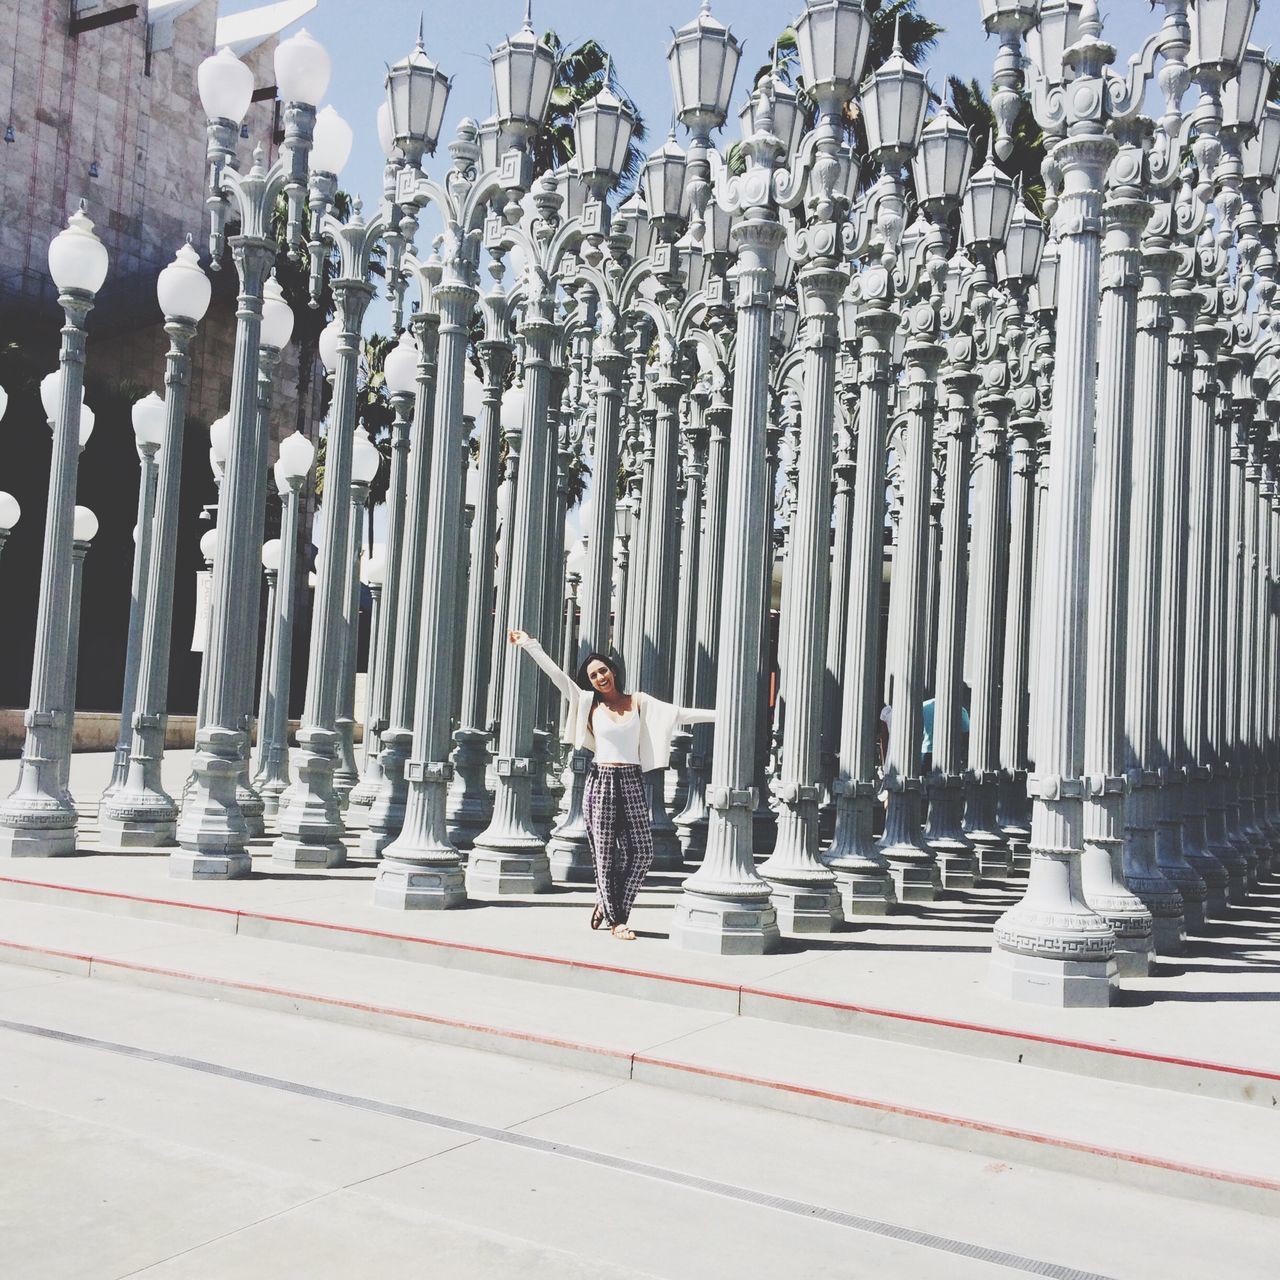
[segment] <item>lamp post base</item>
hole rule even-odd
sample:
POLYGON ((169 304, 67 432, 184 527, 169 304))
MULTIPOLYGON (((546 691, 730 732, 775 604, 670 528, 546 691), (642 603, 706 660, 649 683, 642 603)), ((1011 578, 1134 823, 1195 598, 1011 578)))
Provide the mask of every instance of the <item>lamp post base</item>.
POLYGON ((23 827, 0 827, 0 858, 45 857, 69 856, 75 852, 77 835, 76 826, 69 827, 45 828, 23 827))
POLYGON ((974 888, 979 872, 978 859, 971 847, 959 841, 932 841, 930 845, 937 858, 941 884, 945 890, 970 890, 974 888))
POLYGON ((670 942, 681 949, 708 954, 731 955, 763 955, 773 950, 781 940, 776 911, 768 896, 758 895, 729 898, 692 892, 686 887, 681 900, 676 907, 670 930, 670 942))
POLYGON ((466 869, 466 892, 473 898, 501 897, 542 893, 550 890, 552 881, 550 865, 546 852, 539 847, 507 850, 473 847, 466 869))
POLYGON ((998 833, 985 831, 966 832, 978 861, 979 879, 1003 882, 1008 879, 1011 863, 1011 854, 1008 846, 998 833))
POLYGON ((98 847, 107 852, 140 848, 156 848, 177 845, 176 818, 163 819, 125 818, 115 816, 100 818, 98 847))
POLYGON ((180 849, 174 851, 169 858, 169 877, 173 879, 190 880, 225 880, 247 878, 252 869, 252 858, 246 850, 207 854, 180 849))
POLYGON ((898 901, 902 903, 913 902, 934 902, 942 887, 941 871, 936 863, 897 861, 890 856, 892 878, 898 901))
POLYGON ((374 905, 393 910, 443 910, 461 906, 468 900, 461 864, 456 862, 437 865, 407 864, 387 860, 380 866, 374 890, 374 905))
POLYGON ((589 841, 585 831, 567 828, 553 836, 548 848, 548 855, 551 874, 554 880, 571 883, 594 883, 595 871, 589 841))
POLYGON ((824 934, 834 932, 845 923, 839 890, 835 883, 789 883, 768 877, 772 891, 771 901, 776 913, 778 928, 784 932, 796 934, 824 934))
POLYGON ((332 868, 346 865, 346 848, 341 842, 309 841, 304 838, 288 838, 281 836, 272 845, 272 861, 274 865, 297 868, 311 868, 315 867, 332 868))
POLYGON ((990 992, 1009 999, 1054 1008, 1104 1008, 1110 1005, 1118 967, 1114 958, 1094 960, 1070 960, 1032 956, 997 948, 993 949, 987 984, 990 992))

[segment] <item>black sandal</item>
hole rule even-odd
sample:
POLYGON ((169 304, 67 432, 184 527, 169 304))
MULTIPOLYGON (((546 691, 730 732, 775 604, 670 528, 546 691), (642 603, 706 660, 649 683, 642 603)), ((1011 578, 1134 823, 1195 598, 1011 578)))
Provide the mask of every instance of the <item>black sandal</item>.
POLYGON ((594 908, 590 922, 590 926, 593 931, 599 930, 604 921, 604 916, 603 909, 597 904, 594 908))

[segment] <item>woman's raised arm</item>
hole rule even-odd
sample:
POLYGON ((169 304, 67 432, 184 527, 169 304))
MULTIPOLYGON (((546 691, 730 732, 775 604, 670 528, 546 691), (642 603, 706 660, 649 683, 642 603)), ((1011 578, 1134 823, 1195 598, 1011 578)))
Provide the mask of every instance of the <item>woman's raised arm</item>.
POLYGON ((509 641, 525 651, 547 675, 565 697, 572 701, 581 691, 574 679, 556 664, 537 641, 527 633, 518 629, 510 629, 509 634, 509 641))

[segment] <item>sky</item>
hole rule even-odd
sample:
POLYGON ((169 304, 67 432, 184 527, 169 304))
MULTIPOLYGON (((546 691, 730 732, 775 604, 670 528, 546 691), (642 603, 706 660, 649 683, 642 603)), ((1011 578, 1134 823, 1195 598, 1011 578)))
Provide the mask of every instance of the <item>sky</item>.
MULTIPOLYGON (((339 184, 374 209, 381 196, 384 163, 376 135, 376 113, 384 98, 385 68, 413 50, 421 16, 426 52, 453 80, 439 151, 424 167, 438 176, 449 165, 446 144, 462 117, 484 120, 492 111, 492 81, 487 59, 491 48, 522 25, 524 0, 319 0, 314 11, 284 34, 304 26, 330 53, 333 65, 327 101, 353 126, 355 139, 351 158, 339 184)), ((660 147, 671 121, 671 88, 665 57, 672 30, 695 18, 700 0, 533 0, 533 24, 538 31, 555 30, 567 47, 593 36, 613 56, 616 76, 647 124, 646 149, 660 147)), ((989 85, 996 44, 982 29, 978 0, 921 0, 919 10, 946 27, 924 69, 934 90, 943 90, 950 74, 989 85)), ((712 13, 730 27, 745 46, 727 126, 718 136, 722 147, 737 137, 737 117, 755 70, 766 60, 772 42, 802 8, 803 0, 713 0, 712 13)), ((1144 0, 1103 0, 1104 36, 1117 47, 1117 69, 1123 67, 1164 15, 1144 0)), ((365 332, 389 332, 390 307, 379 297, 366 318, 365 332)), ((1255 24, 1254 43, 1280 44, 1280 25, 1270 13, 1255 24)), ((221 15, 259 7, 263 0, 221 0, 221 15)), ((418 241, 426 245, 433 230, 425 215, 418 241)), ((576 513, 570 520, 572 538, 578 533, 576 513)))
MULTIPOLYGON (((481 121, 492 112, 492 81, 487 61, 489 49, 521 26, 525 0, 321 0, 302 24, 328 49, 334 64, 328 99, 356 131, 352 159, 340 180, 345 189, 362 195, 368 208, 380 197, 383 162, 376 138, 375 115, 384 96, 385 67, 412 51, 421 14, 426 51, 454 81, 437 159, 426 164, 437 172, 448 162, 444 145, 464 115, 481 121)), ((659 146, 671 121, 672 99, 665 55, 672 31, 697 16, 700 0, 532 0, 534 28, 555 30, 567 46, 593 36, 613 55, 616 75, 646 121, 649 149, 659 146)), ((996 45, 981 28, 978 0, 921 0, 920 10, 948 28, 925 68, 934 89, 944 89, 947 75, 974 76, 988 85, 996 45)), ((720 136, 736 139, 736 115, 747 93, 751 73, 767 59, 771 42, 803 6, 777 0, 713 0, 713 14, 728 24, 745 46, 728 126, 720 136)), ((1144 0, 1112 0, 1104 5, 1105 35, 1116 44, 1122 64, 1160 20, 1144 0)), ((258 7, 262 0, 222 0, 221 14, 258 7)))

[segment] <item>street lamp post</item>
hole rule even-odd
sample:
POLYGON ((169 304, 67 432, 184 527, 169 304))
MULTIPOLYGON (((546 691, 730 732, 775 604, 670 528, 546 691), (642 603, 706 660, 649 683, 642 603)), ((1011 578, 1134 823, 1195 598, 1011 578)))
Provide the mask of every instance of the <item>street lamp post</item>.
POLYGON ((234 204, 241 231, 230 240, 240 281, 231 387, 228 455, 218 505, 219 552, 214 564, 209 637, 204 657, 206 708, 197 731, 192 783, 178 825, 179 850, 170 856, 170 875, 190 879, 228 879, 248 875, 252 863, 246 846, 249 834, 237 797, 246 747, 243 665, 244 592, 258 593, 257 573, 245 574, 261 543, 255 506, 260 484, 257 474, 258 361, 263 321, 263 293, 277 249, 270 225, 279 195, 288 196, 288 242, 296 249, 301 240, 301 217, 316 116, 314 104, 327 88, 330 61, 322 48, 304 31, 279 44, 275 52, 276 83, 285 102, 285 148, 268 171, 259 148, 247 175, 233 170, 234 140, 253 91, 253 75, 225 48, 200 65, 200 93, 209 118, 209 175, 212 257, 220 259, 226 224, 234 204))
POLYGON ((87 507, 76 506, 73 525, 72 577, 68 621, 68 656, 63 704, 67 711, 59 757, 59 781, 62 788, 69 796, 70 763, 74 745, 74 732, 84 563, 99 526, 96 515, 87 507))
POLYGON ((263 800, 265 817, 274 820, 278 813, 281 797, 290 784, 288 728, 293 642, 293 622, 297 585, 300 492, 314 462, 315 448, 311 441, 296 431, 281 442, 275 473, 277 490, 282 495, 283 505, 280 540, 280 561, 276 600, 276 616, 273 626, 272 664, 269 674, 269 722, 258 726, 264 765, 257 787, 263 800))
POLYGON ((30 704, 24 720, 27 730, 16 788, 0 807, 0 857, 65 855, 75 850, 77 818, 75 807, 59 782, 60 758, 67 718, 75 712, 64 704, 67 677, 75 496, 79 449, 86 333, 84 323, 107 273, 108 256, 82 206, 49 245, 49 266, 66 322, 62 330, 51 469, 37 613, 30 704))
POLYGON ((111 778, 103 799, 119 789, 127 774, 129 746, 132 732, 132 719, 137 693, 138 668, 148 575, 152 565, 153 522, 158 474, 157 456, 163 439, 165 415, 164 401, 153 392, 133 405, 132 418, 140 465, 139 495, 134 537, 135 546, 120 723, 111 778))

